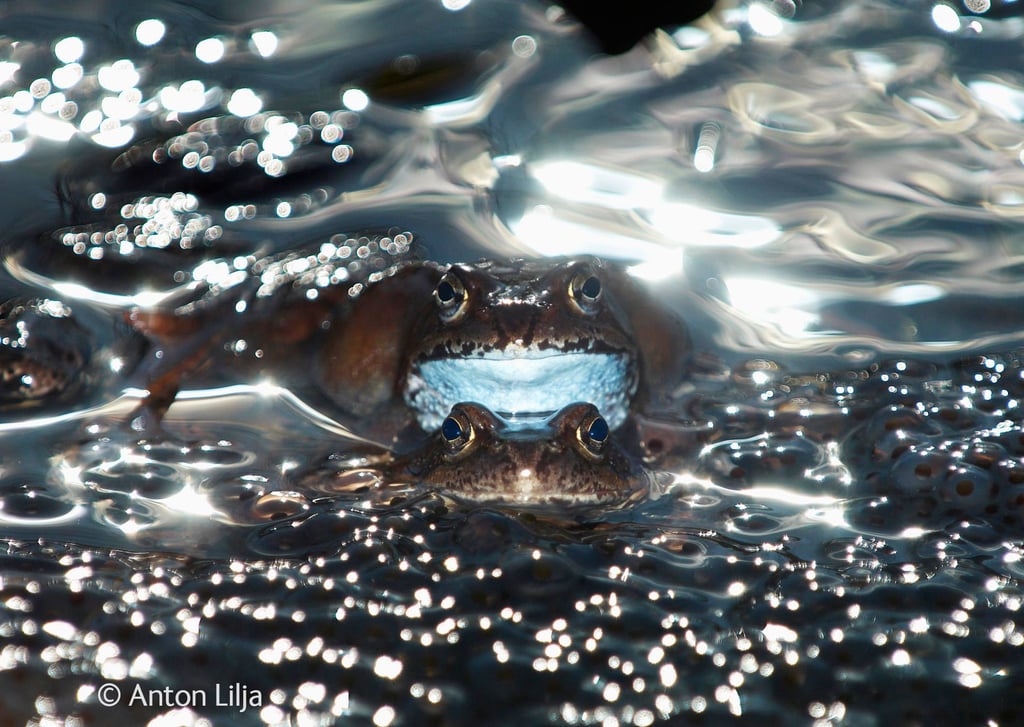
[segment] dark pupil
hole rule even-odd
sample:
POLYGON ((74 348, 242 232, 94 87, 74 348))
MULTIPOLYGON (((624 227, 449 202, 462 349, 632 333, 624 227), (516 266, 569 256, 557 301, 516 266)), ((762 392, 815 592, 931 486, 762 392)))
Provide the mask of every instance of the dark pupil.
POLYGON ((592 276, 587 278, 581 287, 581 291, 586 298, 595 299, 601 294, 601 281, 596 277, 592 276))
POLYGON ((463 429, 459 422, 454 417, 448 416, 442 424, 441 433, 445 440, 449 442, 457 442, 463 435, 463 429))
POLYGON ((592 422, 587 432, 589 439, 597 443, 603 443, 607 438, 609 434, 609 428, 606 421, 601 417, 597 417, 592 422))
POLYGON ((453 286, 447 281, 441 281, 438 285, 436 291, 439 301, 444 304, 449 304, 461 298, 453 286))

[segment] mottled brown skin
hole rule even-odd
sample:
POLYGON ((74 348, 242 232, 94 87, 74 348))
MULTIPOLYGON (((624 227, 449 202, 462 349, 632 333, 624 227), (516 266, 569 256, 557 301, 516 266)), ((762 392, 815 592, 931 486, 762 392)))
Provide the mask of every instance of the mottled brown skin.
POLYGON ((420 324, 414 351, 410 352, 407 368, 414 367, 419 359, 467 356, 478 350, 485 352, 530 346, 562 353, 591 350, 632 352, 636 347, 631 335, 632 321, 614 293, 602 295, 591 310, 585 310, 569 293, 574 277, 598 276, 607 288, 619 273, 595 259, 580 259, 563 262, 539 262, 517 261, 506 264, 483 262, 477 265, 454 265, 446 275, 457 279, 465 289, 465 300, 460 311, 448 319, 436 314, 425 316, 420 324))
POLYGON ((543 430, 526 432, 510 430, 502 420, 478 404, 460 403, 453 407, 451 416, 467 434, 454 441, 445 436, 444 428, 418 450, 396 461, 389 471, 392 481, 431 486, 475 502, 499 502, 523 506, 554 505, 588 505, 619 503, 648 491, 648 474, 623 452, 612 435, 599 442, 588 436, 588 430, 600 415, 593 405, 581 403, 569 405, 548 420, 543 430))
POLYGON ((145 369, 145 384, 148 394, 132 417, 132 427, 141 431, 158 431, 164 414, 173 403, 184 381, 214 365, 232 371, 237 368, 285 369, 298 363, 298 370, 305 372, 309 368, 301 363, 314 339, 328 327, 335 308, 346 291, 341 287, 324 292, 315 300, 301 300, 263 306, 255 311, 252 306, 243 315, 235 312, 236 298, 230 296, 185 314, 173 311, 136 309, 126 315, 127 322, 135 330, 146 336, 153 344, 149 362, 145 369), (245 351, 231 353, 237 340, 246 342, 245 351))
POLYGON ((392 276, 367 288, 354 303, 333 320, 317 357, 316 374, 319 384, 335 403, 348 413, 364 417, 379 413, 386 405, 399 402, 398 387, 404 372, 404 364, 419 337, 423 317, 433 312, 432 292, 442 274, 440 267, 429 264, 416 264, 401 269, 392 276))

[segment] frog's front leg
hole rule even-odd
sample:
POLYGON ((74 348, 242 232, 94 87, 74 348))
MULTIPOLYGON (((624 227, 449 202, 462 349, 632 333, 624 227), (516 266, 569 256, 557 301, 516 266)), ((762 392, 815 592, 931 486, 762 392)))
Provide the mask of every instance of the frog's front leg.
POLYGON ((212 367, 219 367, 234 373, 237 368, 263 370, 277 366, 296 366, 304 372, 307 367, 296 361, 296 351, 305 352, 301 345, 323 329, 330 312, 328 301, 304 301, 300 303, 269 305, 263 310, 246 309, 241 313, 236 312, 236 301, 230 300, 204 310, 185 315, 170 311, 134 310, 127 317, 130 325, 149 339, 152 345, 148 361, 144 367, 146 395, 130 419, 130 425, 135 431, 157 433, 168 409, 174 402, 184 382, 212 367))
POLYGON ((183 316, 170 311, 157 311, 136 309, 128 313, 125 318, 130 326, 149 340, 151 345, 149 355, 141 368, 145 377, 143 383, 147 393, 129 418, 129 426, 136 431, 151 434, 159 433, 164 415, 175 400, 184 380, 194 375, 209 362, 211 350, 222 339, 208 330, 206 316, 183 316))

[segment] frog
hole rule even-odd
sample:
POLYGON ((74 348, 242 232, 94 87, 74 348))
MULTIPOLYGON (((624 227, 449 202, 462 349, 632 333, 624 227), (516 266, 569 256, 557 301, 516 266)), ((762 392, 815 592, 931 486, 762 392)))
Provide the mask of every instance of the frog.
POLYGON ((133 311, 129 318, 140 331, 158 340, 156 365, 151 367, 142 408, 161 417, 189 373, 208 366, 216 352, 225 352, 234 362, 250 351, 265 368, 275 360, 297 380, 283 382, 355 424, 360 434, 392 444, 398 451, 413 447, 447 421, 452 405, 474 400, 502 418, 510 429, 545 431, 548 417, 577 400, 597 406, 612 429, 618 430, 634 410, 643 411, 670 397, 672 389, 684 378, 690 346, 685 324, 665 308, 622 268, 595 257, 542 260, 493 260, 445 265, 429 261, 404 261, 349 289, 329 288, 286 305, 240 305, 229 297, 181 315, 160 311, 133 311))
POLYGON ((473 400, 499 415, 511 429, 542 430, 551 415, 577 400, 596 405, 613 431, 620 428, 633 410, 643 410, 671 397, 672 390, 684 377, 691 346, 686 327, 623 269, 593 256, 555 260, 490 260, 439 267, 427 265, 410 268, 369 288, 347 314, 334 321, 317 359, 316 374, 324 391, 341 407, 364 417, 397 402, 424 432, 434 432, 447 421, 452 405, 473 400))
POLYGON ((575 401, 544 419, 539 426, 527 430, 510 423, 480 403, 470 402, 455 403, 435 434, 412 451, 392 459, 382 478, 389 483, 432 488, 473 503, 498 503, 519 507, 551 507, 610 505, 627 502, 650 491, 651 476, 621 444, 595 405, 575 401))
POLYGON ((0 303, 0 409, 9 414, 15 411, 33 412, 41 408, 78 401, 117 380, 141 358, 144 342, 139 336, 106 318, 84 314, 83 307, 48 297, 14 296, 0 303))

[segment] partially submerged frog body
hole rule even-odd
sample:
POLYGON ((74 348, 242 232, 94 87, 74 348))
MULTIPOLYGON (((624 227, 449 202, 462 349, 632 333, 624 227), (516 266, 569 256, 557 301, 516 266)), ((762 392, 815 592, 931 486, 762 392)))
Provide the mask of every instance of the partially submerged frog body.
POLYGON ((66 303, 48 298, 14 297, 0 304, 0 409, 29 409, 77 399, 93 387, 116 380, 136 362, 141 354, 143 343, 140 338, 127 331, 114 331, 110 343, 104 347, 100 345, 98 332, 92 330, 66 303))
POLYGON ((633 409, 640 411, 668 394, 684 376, 690 347, 684 326, 623 270, 594 258, 568 260, 492 262, 443 266, 428 262, 402 263, 387 270, 352 296, 345 285, 317 289, 314 298, 241 300, 229 292, 186 314, 158 311, 135 311, 130 318, 136 327, 158 342, 159 357, 151 363, 143 410, 158 421, 174 399, 184 378, 228 355, 230 375, 245 358, 264 369, 276 365, 288 374, 274 378, 324 398, 342 414, 355 418, 360 433, 384 440, 399 438, 411 423, 420 433, 436 431, 455 403, 476 400, 507 420, 510 428, 540 429, 548 416, 575 401, 591 401, 602 411, 612 429, 618 429, 633 409))
POLYGON ((603 413, 612 429, 619 428, 633 408, 641 408, 666 395, 683 379, 690 345, 685 327, 622 270, 593 257, 558 261, 518 261, 452 265, 446 270, 430 265, 418 266, 370 287, 345 316, 335 321, 320 353, 319 376, 323 390, 345 410, 365 416, 400 400, 425 432, 438 430, 454 403, 476 400, 505 419, 510 428, 540 429, 548 416, 575 401, 593 402, 603 413))
MULTIPOLYGON (((208 279, 184 292, 195 297, 155 308, 136 308, 127 314, 128 323, 152 342, 152 354, 142 368, 141 384, 149 391, 132 419, 132 428, 155 431, 183 385, 204 372, 210 381, 237 383, 269 374, 275 381, 305 394, 315 386, 309 368, 334 319, 352 306, 352 297, 379 277, 405 274, 408 263, 393 264, 407 254, 408 234, 391 237, 349 239, 323 245, 315 252, 295 252, 241 261, 230 264, 222 260, 206 267, 231 273, 217 276, 217 283, 208 279), (202 291, 196 296, 192 288, 202 291)), ((429 297, 429 286, 422 294, 429 297)))
POLYGON ((539 428, 528 431, 513 427, 482 405, 471 403, 458 403, 443 421, 438 432, 419 449, 396 460, 388 470, 391 481, 435 487, 474 502, 501 502, 523 506, 612 504, 623 502, 648 490, 650 476, 620 448, 606 421, 593 404, 573 403, 547 418, 539 428))
MULTIPOLYGON (((128 315, 129 323, 153 342, 153 349, 144 374, 147 393, 133 419, 132 428, 147 430, 157 428, 168 408, 173 404, 185 380, 212 368, 214 379, 232 377, 236 380, 263 371, 276 369, 275 374, 286 373, 293 368, 304 374, 308 368, 302 362, 310 357, 309 348, 317 330, 329 320, 330 306, 324 301, 312 301, 305 305, 282 307, 269 314, 262 310, 238 316, 237 301, 232 297, 187 314, 156 310, 133 310, 128 315)), ((286 374, 283 382, 292 383, 286 374)))

